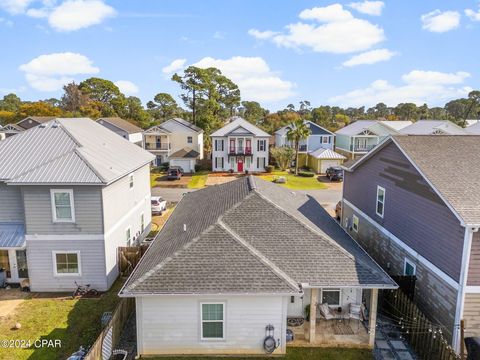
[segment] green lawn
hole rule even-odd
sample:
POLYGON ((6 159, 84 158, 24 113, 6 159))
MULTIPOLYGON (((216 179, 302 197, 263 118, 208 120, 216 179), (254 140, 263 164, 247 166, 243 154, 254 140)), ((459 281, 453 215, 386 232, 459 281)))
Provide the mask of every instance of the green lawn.
POLYGON ((199 171, 194 174, 193 174, 191 179, 187 186, 187 188, 194 189, 199 189, 205 187, 205 184, 207 180, 209 172, 207 171, 199 171))
MULTIPOLYGON (((326 348, 287 348, 287 353, 285 357, 281 357, 281 359, 290 360, 369 360, 374 359, 371 350, 361 349, 326 348)), ((173 357, 171 358, 167 357, 149 358, 147 359, 158 360, 221 360, 265 360, 265 357, 173 357)))
POLYGON ((273 181, 276 177, 281 176, 286 176, 287 180, 286 184, 281 184, 281 185, 290 189, 299 190, 309 190, 324 189, 328 187, 317 180, 317 176, 311 177, 300 177, 286 171, 274 171, 274 172, 261 175, 259 177, 267 181, 273 181))
POLYGON ((150 185, 152 188, 156 186, 157 186, 157 179, 160 178, 166 174, 162 172, 163 173, 150 173, 150 185))
POLYGON ((18 339, 34 341, 38 339, 61 339, 61 348, 46 348, 6 349, 0 346, 0 359, 14 359, 18 360, 27 359, 31 360, 56 359, 65 359, 81 345, 85 346, 90 345, 95 341, 101 330, 100 320, 104 311, 113 311, 119 301, 117 294, 121 287, 123 281, 117 280, 110 291, 95 299, 80 299, 74 300, 68 295, 63 296, 54 294, 49 297, 42 294, 33 294, 17 307, 14 313, 5 318, 0 318, 0 340, 5 339, 9 340, 18 339), (11 330, 17 321, 22 325, 20 330, 11 330))

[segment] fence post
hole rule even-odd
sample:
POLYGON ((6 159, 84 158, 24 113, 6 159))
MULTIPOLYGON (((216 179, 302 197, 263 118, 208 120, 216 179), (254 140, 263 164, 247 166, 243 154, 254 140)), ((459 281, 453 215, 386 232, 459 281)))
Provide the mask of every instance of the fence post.
POLYGON ((465 347, 464 336, 465 324, 465 320, 461 319, 463 320, 460 320, 460 354, 461 360, 464 360, 465 358, 465 347))

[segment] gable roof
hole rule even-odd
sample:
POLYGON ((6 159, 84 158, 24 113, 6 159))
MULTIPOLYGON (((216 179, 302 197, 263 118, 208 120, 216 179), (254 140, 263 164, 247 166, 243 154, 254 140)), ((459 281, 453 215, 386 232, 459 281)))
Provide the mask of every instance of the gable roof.
MULTIPOLYGON (((309 127, 311 131, 311 135, 335 135, 332 132, 309 120, 304 120, 304 123, 309 127)), ((275 131, 275 134, 280 135, 285 135, 290 127, 290 125, 287 125, 275 131)))
POLYGON ((372 132, 379 136, 384 135, 390 135, 397 134, 400 129, 412 124, 412 121, 396 121, 374 120, 358 120, 336 131, 335 134, 347 135, 352 136, 358 135, 367 130, 372 132))
POLYGON ((296 293, 301 292, 301 285, 317 287, 324 286, 396 287, 395 283, 335 221, 315 200, 302 194, 297 194, 275 184, 251 177, 244 177, 228 183, 205 188, 185 195, 128 280, 121 292, 125 297, 143 294, 183 294, 296 293))
POLYGON ((204 132, 202 131, 204 130, 199 127, 188 121, 181 118, 173 118, 168 120, 165 122, 169 122, 169 121, 178 123, 187 127, 197 132, 204 132))
POLYGON ((123 130, 129 134, 139 133, 143 132, 143 129, 128 121, 118 117, 107 117, 103 118, 100 118, 96 120, 98 123, 102 124, 102 122, 106 122, 116 127, 121 130, 123 130))
POLYGON ((473 123, 466 128, 465 129, 466 132, 470 134, 479 135, 480 135, 480 121, 476 121, 478 122, 473 123))
POLYGON ((347 171, 353 171, 388 144, 393 141, 406 157, 425 179, 456 216, 463 225, 480 226, 480 188, 477 183, 480 178, 480 167, 475 165, 480 161, 480 136, 470 135, 406 135, 396 136, 387 139, 348 168, 347 171))
POLYGON ((308 154, 316 158, 317 159, 336 159, 343 160, 347 159, 346 157, 330 149, 322 148, 320 148, 314 151, 310 151, 308 154))
POLYGON ((154 156, 119 136, 103 126, 87 118, 58 118, 8 138, 0 143, 0 180, 13 184, 17 183, 22 184, 30 183, 41 184, 108 184, 128 174, 153 160, 154 156))
POLYGON ((158 125, 153 126, 142 132, 145 134, 168 134, 172 133, 172 131, 168 129, 168 125, 171 124, 178 124, 182 126, 190 131, 200 133, 204 133, 203 129, 202 129, 186 120, 179 118, 174 118, 167 120, 162 123, 158 125))
POLYGON ((209 136, 214 137, 221 137, 226 136, 238 128, 242 128, 246 131, 256 136, 261 137, 270 137, 270 134, 267 133, 244 119, 240 117, 234 117, 232 121, 221 128, 214 132, 209 136))
POLYGON ((168 157, 172 158, 197 158, 200 154, 200 153, 188 147, 185 147, 175 152, 168 157))
POLYGON ((432 135, 436 134, 447 135, 464 135, 468 132, 459 126, 447 120, 420 120, 400 130, 400 133, 410 135, 432 135))

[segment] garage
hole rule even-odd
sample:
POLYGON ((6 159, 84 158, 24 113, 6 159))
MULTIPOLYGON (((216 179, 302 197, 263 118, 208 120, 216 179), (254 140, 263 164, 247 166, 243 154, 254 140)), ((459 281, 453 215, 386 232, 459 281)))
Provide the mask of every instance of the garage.
POLYGON ((200 154, 196 151, 192 149, 188 148, 184 148, 170 155, 169 159, 169 163, 170 167, 175 166, 181 167, 184 173, 195 173, 195 166, 197 159, 200 154))
POLYGON ((342 164, 343 160, 320 160, 320 173, 326 173, 326 170, 330 167, 334 166, 338 166, 342 164))
POLYGON ((317 173, 321 173, 324 174, 329 167, 341 165, 346 159, 346 157, 330 149, 320 148, 316 150, 308 153, 308 164, 310 168, 317 173))

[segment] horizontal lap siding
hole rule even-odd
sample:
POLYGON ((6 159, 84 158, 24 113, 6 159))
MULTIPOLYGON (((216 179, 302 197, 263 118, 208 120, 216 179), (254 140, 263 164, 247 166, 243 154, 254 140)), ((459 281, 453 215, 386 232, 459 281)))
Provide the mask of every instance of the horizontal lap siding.
POLYGON ((27 234, 50 235, 81 234, 103 234, 102 200, 101 186, 75 186, 71 187, 25 186, 22 188, 24 200, 26 228, 27 234), (61 189, 73 189, 75 214, 75 223, 53 223, 50 188, 61 189))
POLYGON ((263 343, 265 336, 265 327, 271 323, 275 329, 275 339, 281 339, 281 348, 277 349, 274 354, 284 353, 286 317, 286 298, 278 297, 247 296, 213 297, 207 298, 191 296, 150 296, 137 299, 137 307, 138 345, 140 355, 169 354, 264 354, 263 343), (201 341, 200 336, 200 305, 201 301, 225 302, 225 340, 213 341, 201 341))
POLYGON ((74 280, 81 284, 91 284, 92 287, 100 291, 107 290, 107 279, 105 270, 104 245, 102 240, 27 240, 27 258, 31 288, 32 291, 72 291, 75 287, 74 280), (81 271, 81 276, 55 276, 54 272, 53 251, 80 251, 81 271))
POLYGON ((464 231, 458 220, 393 143, 388 145, 357 168, 354 172, 345 174, 344 191, 344 198, 361 210, 383 227, 453 278, 458 281, 460 273, 464 231), (375 211, 377 185, 386 188, 384 218, 379 217, 375 211))
POLYGON ((467 285, 472 286, 480 286, 480 233, 476 231, 473 235, 471 251, 468 277, 467 281, 467 285))
POLYGON ((23 203, 20 188, 15 186, 8 186, 3 183, 0 183, 0 222, 24 222, 23 203))
POLYGON ((480 294, 467 293, 465 297, 464 313, 465 327, 465 337, 472 336, 480 336, 480 294))

